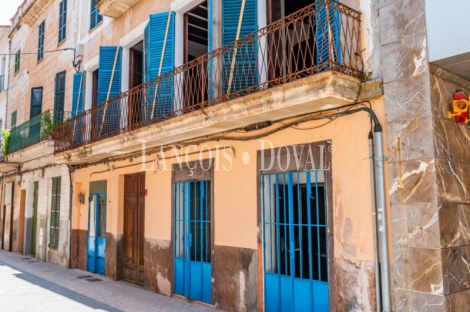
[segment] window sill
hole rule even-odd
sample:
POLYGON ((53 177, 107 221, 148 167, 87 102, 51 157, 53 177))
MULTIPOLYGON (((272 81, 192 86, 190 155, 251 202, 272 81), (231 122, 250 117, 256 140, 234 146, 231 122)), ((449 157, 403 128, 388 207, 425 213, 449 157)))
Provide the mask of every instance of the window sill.
POLYGON ((44 60, 44 56, 39 60, 37 61, 37 65, 44 60))
POLYGON ((90 29, 88 33, 90 34, 92 32, 98 28, 103 24, 103 20, 99 22, 95 27, 90 29))
POLYGON ((61 46, 65 41, 66 43, 66 38, 65 38, 63 39, 61 40, 63 41, 58 42, 57 47, 61 46))

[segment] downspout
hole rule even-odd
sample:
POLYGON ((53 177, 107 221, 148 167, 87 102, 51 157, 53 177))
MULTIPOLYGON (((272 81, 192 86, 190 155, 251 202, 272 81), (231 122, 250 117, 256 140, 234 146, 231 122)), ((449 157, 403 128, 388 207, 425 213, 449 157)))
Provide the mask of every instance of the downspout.
POLYGON ((379 248, 381 264, 381 286, 382 312, 391 312, 391 297, 390 274, 390 270, 388 246, 387 223, 388 223, 387 216, 385 209, 386 205, 385 198, 385 187, 384 164, 385 159, 383 153, 383 132, 382 127, 375 113, 371 108, 365 107, 354 109, 337 114, 333 116, 345 116, 357 113, 363 111, 367 112, 372 119, 374 124, 374 135, 375 167, 375 177, 376 199, 378 215, 378 228, 379 248))
POLYGON ((372 202, 373 232, 374 254, 375 277, 376 291, 376 311, 381 311, 380 280, 380 268, 378 251, 377 230, 377 211, 376 200, 375 173, 373 136, 372 132, 369 132, 368 140, 369 142, 370 176, 371 180, 371 194, 372 202))
POLYGON ((387 312, 391 312, 391 299, 390 276, 390 270, 388 246, 387 222, 387 215, 385 209, 386 206, 385 197, 384 157, 383 152, 383 135, 381 123, 375 123, 374 130, 375 163, 375 177, 378 217, 378 227, 380 247, 381 271, 381 277, 382 311, 387 312))
POLYGON ((68 263, 68 267, 71 268, 71 261, 72 241, 71 242, 72 235, 72 221, 73 193, 72 173, 72 169, 70 165, 67 165, 69 173, 70 188, 69 195, 69 217, 68 215, 69 223, 69 241, 68 239, 69 245, 69 252, 68 263))

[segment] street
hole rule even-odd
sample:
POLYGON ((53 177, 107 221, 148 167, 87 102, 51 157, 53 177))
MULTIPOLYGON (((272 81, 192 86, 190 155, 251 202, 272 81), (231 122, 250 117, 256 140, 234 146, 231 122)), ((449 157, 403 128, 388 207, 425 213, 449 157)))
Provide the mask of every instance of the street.
POLYGON ((125 311, 215 311, 212 308, 193 303, 189 303, 179 299, 171 298, 144 290, 140 287, 121 281, 115 282, 105 277, 76 269, 66 269, 25 256, 0 250, 0 312, 53 311, 110 311, 114 312, 125 311))

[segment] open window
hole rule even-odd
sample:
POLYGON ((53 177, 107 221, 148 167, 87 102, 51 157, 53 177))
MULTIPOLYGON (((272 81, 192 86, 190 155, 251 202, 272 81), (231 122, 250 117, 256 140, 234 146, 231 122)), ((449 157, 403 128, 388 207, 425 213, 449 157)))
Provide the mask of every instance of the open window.
MULTIPOLYGON (((130 49, 129 88, 130 89, 137 87, 144 82, 143 71, 143 61, 144 63, 143 52, 144 47, 143 40, 130 49)), ((128 101, 129 108, 128 119, 128 125, 132 126, 132 125, 140 123, 142 120, 142 99, 139 92, 134 92, 132 96, 129 97, 128 101)))
MULTIPOLYGON (((208 49, 209 44, 208 41, 209 36, 208 21, 208 2, 204 1, 184 15, 184 26, 185 32, 184 51, 185 63, 190 62, 203 55, 209 52, 208 49)), ((185 76, 185 84, 184 107, 190 109, 196 109, 195 105, 207 101, 208 97, 208 87, 207 62, 202 62, 199 64, 195 63, 191 65, 185 76)))
MULTIPOLYGON (((288 16, 315 3, 313 0, 298 0, 294 1, 282 0, 268 0, 268 23, 274 23, 282 19, 281 28, 269 38, 270 51, 272 60, 270 61, 269 72, 270 80, 276 80, 279 82, 285 82, 319 72, 331 69, 331 61, 341 64, 340 47, 338 40, 340 18, 337 10, 330 8, 327 13, 324 2, 317 2, 311 15, 298 14, 304 18, 299 18, 295 16, 289 17, 288 16)), ((335 5, 334 1, 330 5, 335 5)))

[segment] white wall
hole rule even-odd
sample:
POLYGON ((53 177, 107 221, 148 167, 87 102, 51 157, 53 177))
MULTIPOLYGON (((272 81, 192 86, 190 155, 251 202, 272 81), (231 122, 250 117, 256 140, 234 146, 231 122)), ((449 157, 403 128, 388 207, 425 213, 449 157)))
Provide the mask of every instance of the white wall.
POLYGON ((5 55, 9 53, 9 40, 8 35, 11 29, 7 28, 0 28, 0 75, 3 75, 4 83, 4 90, 0 91, 0 113, 1 129, 5 129, 6 108, 7 102, 7 95, 8 79, 9 57, 5 55), (4 63, 5 67, 2 67, 4 63))
POLYGON ((470 0, 425 0, 426 16, 426 23, 429 54, 429 61, 431 62, 468 52, 470 52, 470 21, 468 17, 470 13, 470 0))

